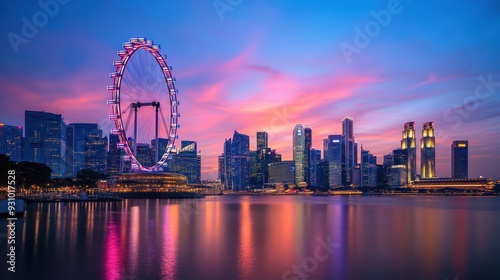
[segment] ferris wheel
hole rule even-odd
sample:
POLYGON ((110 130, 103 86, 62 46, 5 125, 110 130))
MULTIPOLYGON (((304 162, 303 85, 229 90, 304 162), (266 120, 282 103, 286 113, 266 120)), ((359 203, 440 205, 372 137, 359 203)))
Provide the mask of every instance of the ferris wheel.
POLYGON ((109 118, 114 122, 116 129, 112 129, 112 134, 117 134, 119 143, 118 147, 126 152, 124 158, 130 161, 132 171, 162 171, 162 167, 175 149, 174 142, 178 138, 177 131, 180 126, 178 122, 180 115, 178 108, 180 104, 177 98, 178 91, 174 86, 175 79, 172 75, 172 67, 167 65, 166 56, 160 53, 160 46, 145 38, 132 38, 123 44, 123 49, 118 51, 119 60, 115 60, 113 64, 117 69, 109 75, 113 80, 113 84, 107 87, 113 97, 106 102, 113 108, 109 118))

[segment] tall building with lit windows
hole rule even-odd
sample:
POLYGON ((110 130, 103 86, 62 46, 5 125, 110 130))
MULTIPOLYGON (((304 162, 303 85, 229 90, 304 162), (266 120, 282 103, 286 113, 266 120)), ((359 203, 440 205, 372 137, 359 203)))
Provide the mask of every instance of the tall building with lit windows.
POLYGON ((197 184, 201 183, 201 155, 197 149, 197 141, 188 141, 182 140, 180 149, 176 153, 172 154, 172 157, 168 164, 168 171, 176 173, 186 176, 189 184, 197 184))
POLYGON ((102 130, 98 128, 98 124, 86 123, 72 123, 67 126, 66 143, 66 177, 72 178, 76 177, 79 171, 86 168, 93 170, 100 173, 105 173, 107 160, 106 148, 108 144, 108 139, 102 137, 102 130))
POLYGON ((423 124, 421 143, 421 178, 432 178, 436 177, 435 172, 435 145, 434 126, 434 122, 427 122, 423 124))
POLYGON ((262 132, 257 132, 257 151, 268 148, 268 133, 264 131, 260 131, 262 132))
POLYGON ((61 178, 65 176, 65 172, 66 164, 65 160, 66 156, 66 124, 60 114, 55 114, 46 112, 34 111, 25 111, 25 160, 45 164, 52 169, 51 177, 61 178))
POLYGON ((376 187, 377 185, 377 169, 376 156, 375 156, 368 151, 363 149, 363 147, 361 147, 361 166, 360 164, 361 172, 361 186, 364 187, 376 187))
POLYGON ((120 164, 122 152, 122 150, 118 148, 119 140, 118 135, 110 133, 109 136, 109 141, 107 157, 107 173, 110 174, 118 174, 120 171, 120 164))
POLYGON ((9 157, 11 161, 18 162, 22 161, 22 143, 21 145, 22 140, 23 128, 20 126, 16 126, 6 125, 0 122, 0 154, 3 154, 9 157))
POLYGON ((233 191, 238 191, 246 189, 250 184, 250 160, 249 139, 248 135, 241 134, 234 130, 234 133, 231 144, 231 159, 230 163, 232 184, 231 185, 233 191))
POLYGON ((332 188, 336 188, 343 187, 343 173, 344 167, 343 158, 344 150, 343 139, 342 135, 329 135, 328 138, 323 140, 324 160, 326 162, 322 168, 328 168, 328 186, 332 188))
POLYGON ((459 140, 453 142, 451 146, 451 172, 452 178, 459 179, 464 179, 468 178, 468 140, 459 140))
POLYGON ((407 171, 408 183, 414 181, 416 178, 416 143, 415 126, 415 122, 408 122, 404 124, 404 129, 402 133, 401 148, 407 155, 407 171))
POLYGON ((311 183, 310 175, 311 161, 311 157, 310 153, 312 146, 312 129, 310 126, 306 125, 304 129, 304 156, 303 160, 304 172, 304 182, 306 182, 310 187, 311 183))
POLYGON ((357 148, 355 145, 354 138, 353 119, 350 117, 345 117, 342 121, 342 133, 344 149, 343 150, 343 184, 347 187, 353 185, 353 176, 354 168, 357 163, 356 160, 357 148))
POLYGON ((303 126, 301 124, 297 124, 294 129, 293 134, 293 160, 295 164, 295 183, 297 186, 300 182, 304 182, 304 162, 305 140, 305 134, 303 126))

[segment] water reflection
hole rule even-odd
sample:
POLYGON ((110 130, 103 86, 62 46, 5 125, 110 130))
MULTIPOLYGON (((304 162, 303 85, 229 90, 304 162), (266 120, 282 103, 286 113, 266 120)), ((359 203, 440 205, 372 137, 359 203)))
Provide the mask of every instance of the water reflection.
MULTIPOLYGON (((500 198, 440 197, 209 197, 201 200, 126 200, 122 202, 38 204, 30 204, 28 214, 18 222, 18 276, 27 279, 49 278, 54 279, 283 279, 358 279, 384 278, 389 279, 485 279, 500 274, 500 269, 496 263, 500 246, 500 198)), ((0 226, 5 227, 6 221, 2 220, 0 226)))

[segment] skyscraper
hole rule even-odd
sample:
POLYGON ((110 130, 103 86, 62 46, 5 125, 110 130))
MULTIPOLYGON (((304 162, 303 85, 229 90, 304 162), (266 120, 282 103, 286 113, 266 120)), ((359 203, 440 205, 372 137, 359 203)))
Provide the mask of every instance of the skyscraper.
POLYGON ((361 146, 361 186, 366 187, 373 187, 377 186, 377 170, 376 157, 369 152, 370 151, 364 150, 361 146))
POLYGON ((108 174, 118 174, 120 171, 121 149, 118 148, 118 146, 119 140, 118 135, 109 133, 109 142, 107 158, 107 170, 108 174))
POLYGON ((11 161, 18 162, 22 161, 22 132, 23 130, 21 126, 14 126, 6 125, 0 122, 0 154, 4 154, 9 157, 11 161))
POLYGON ((268 148, 268 133, 264 131, 260 132, 257 132, 257 151, 261 150, 262 149, 268 148))
POLYGON ((416 179, 416 146, 415 125, 414 121, 405 123, 403 133, 402 131, 401 149, 405 151, 407 155, 408 162, 407 163, 407 168, 408 184, 416 179))
POLYGON ((201 166, 198 162, 201 160, 201 156, 198 152, 197 147, 197 142, 193 141, 181 141, 181 146, 180 150, 176 153, 172 155, 172 159, 168 162, 168 171, 176 173, 186 176, 189 184, 197 184, 201 183, 201 166))
POLYGON ((395 149, 392 154, 393 156, 393 164, 390 171, 390 185, 394 187, 399 187, 408 185, 408 171, 407 167, 408 163, 408 154, 406 150, 400 149, 395 149))
POLYGON ((421 178, 431 178, 435 177, 435 145, 434 126, 434 122, 427 122, 423 124, 422 136, 421 141, 421 178))
POLYGON ((451 146, 451 169, 452 177, 457 179, 461 179, 468 178, 468 140, 459 140, 453 142, 451 146))
POLYGON ((66 165, 65 161, 66 155, 66 125, 61 115, 46 112, 32 111, 25 111, 25 160, 28 161, 46 164, 48 166, 52 169, 52 177, 60 178, 65 176, 65 169, 66 165))
POLYGON ((305 140, 305 135, 304 130, 301 124, 297 124, 294 129, 293 134, 293 160, 295 164, 295 183, 297 186, 300 182, 304 182, 304 162, 305 140))
POLYGON ((239 191, 248 187, 250 182, 249 179, 250 174, 249 149, 249 136, 247 135, 241 134, 235 131, 232 139, 231 146, 231 165, 232 187, 232 191, 239 191))
POLYGON ((357 157, 356 155, 357 151, 357 147, 355 146, 353 128, 353 119, 349 117, 345 117, 342 121, 342 134, 344 147, 343 158, 344 171, 343 174, 343 183, 345 187, 349 186, 353 183, 352 180, 354 168, 356 164, 357 157))
POLYGON ((222 154, 218 156, 218 178, 223 185, 224 185, 225 179, 225 175, 224 158, 224 153, 222 153, 222 154))
MULTIPOLYGON (((328 175, 329 187, 335 188, 344 186, 342 181, 344 168, 343 159, 344 146, 343 139, 342 135, 329 135, 327 139, 324 139, 323 143, 324 155, 324 161, 328 163, 328 175)), ((326 164, 322 164, 325 165, 321 168, 325 168, 326 164)))
POLYGON ((102 130, 99 129, 97 124, 87 123, 72 123, 67 126, 66 141, 67 152, 66 155, 66 177, 75 178, 79 171, 85 168, 88 168, 100 173, 106 172, 107 154, 106 156, 107 138, 102 138, 102 130))
POLYGON ((318 186, 317 175, 317 165, 321 160, 321 150, 317 149, 313 147, 310 151, 310 181, 312 186, 318 186))
POLYGON ((224 189, 229 190, 232 186, 232 181, 231 160, 231 151, 232 143, 231 139, 225 139, 224 146, 224 151, 222 155, 223 159, 223 168, 224 176, 221 177, 221 182, 224 186, 224 189))
POLYGON ((304 182, 305 182, 309 185, 311 185, 310 176, 310 168, 311 164, 310 153, 312 145, 312 131, 311 127, 306 125, 304 129, 304 156, 303 160, 304 176, 304 182))

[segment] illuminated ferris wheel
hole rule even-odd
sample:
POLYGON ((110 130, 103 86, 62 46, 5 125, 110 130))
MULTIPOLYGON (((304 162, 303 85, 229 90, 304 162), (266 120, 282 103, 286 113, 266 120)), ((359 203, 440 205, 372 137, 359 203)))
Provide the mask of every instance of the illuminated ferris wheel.
POLYGON ((119 60, 114 60, 113 65, 117 67, 115 72, 109 73, 114 83, 107 88, 111 92, 112 98, 106 102, 112 107, 110 118, 114 123, 116 128, 112 130, 112 134, 117 134, 119 141, 118 147, 126 152, 125 158, 131 162, 131 170, 136 171, 161 171, 163 166, 175 148, 174 144, 177 137, 177 130, 180 126, 178 122, 180 115, 178 110, 179 102, 177 98, 178 91, 174 86, 175 79, 172 75, 172 67, 167 65, 166 56, 160 53, 160 46, 145 38, 132 38, 123 44, 123 49, 118 51, 119 60), (154 160, 145 160, 138 148, 149 145, 154 148, 154 160))

